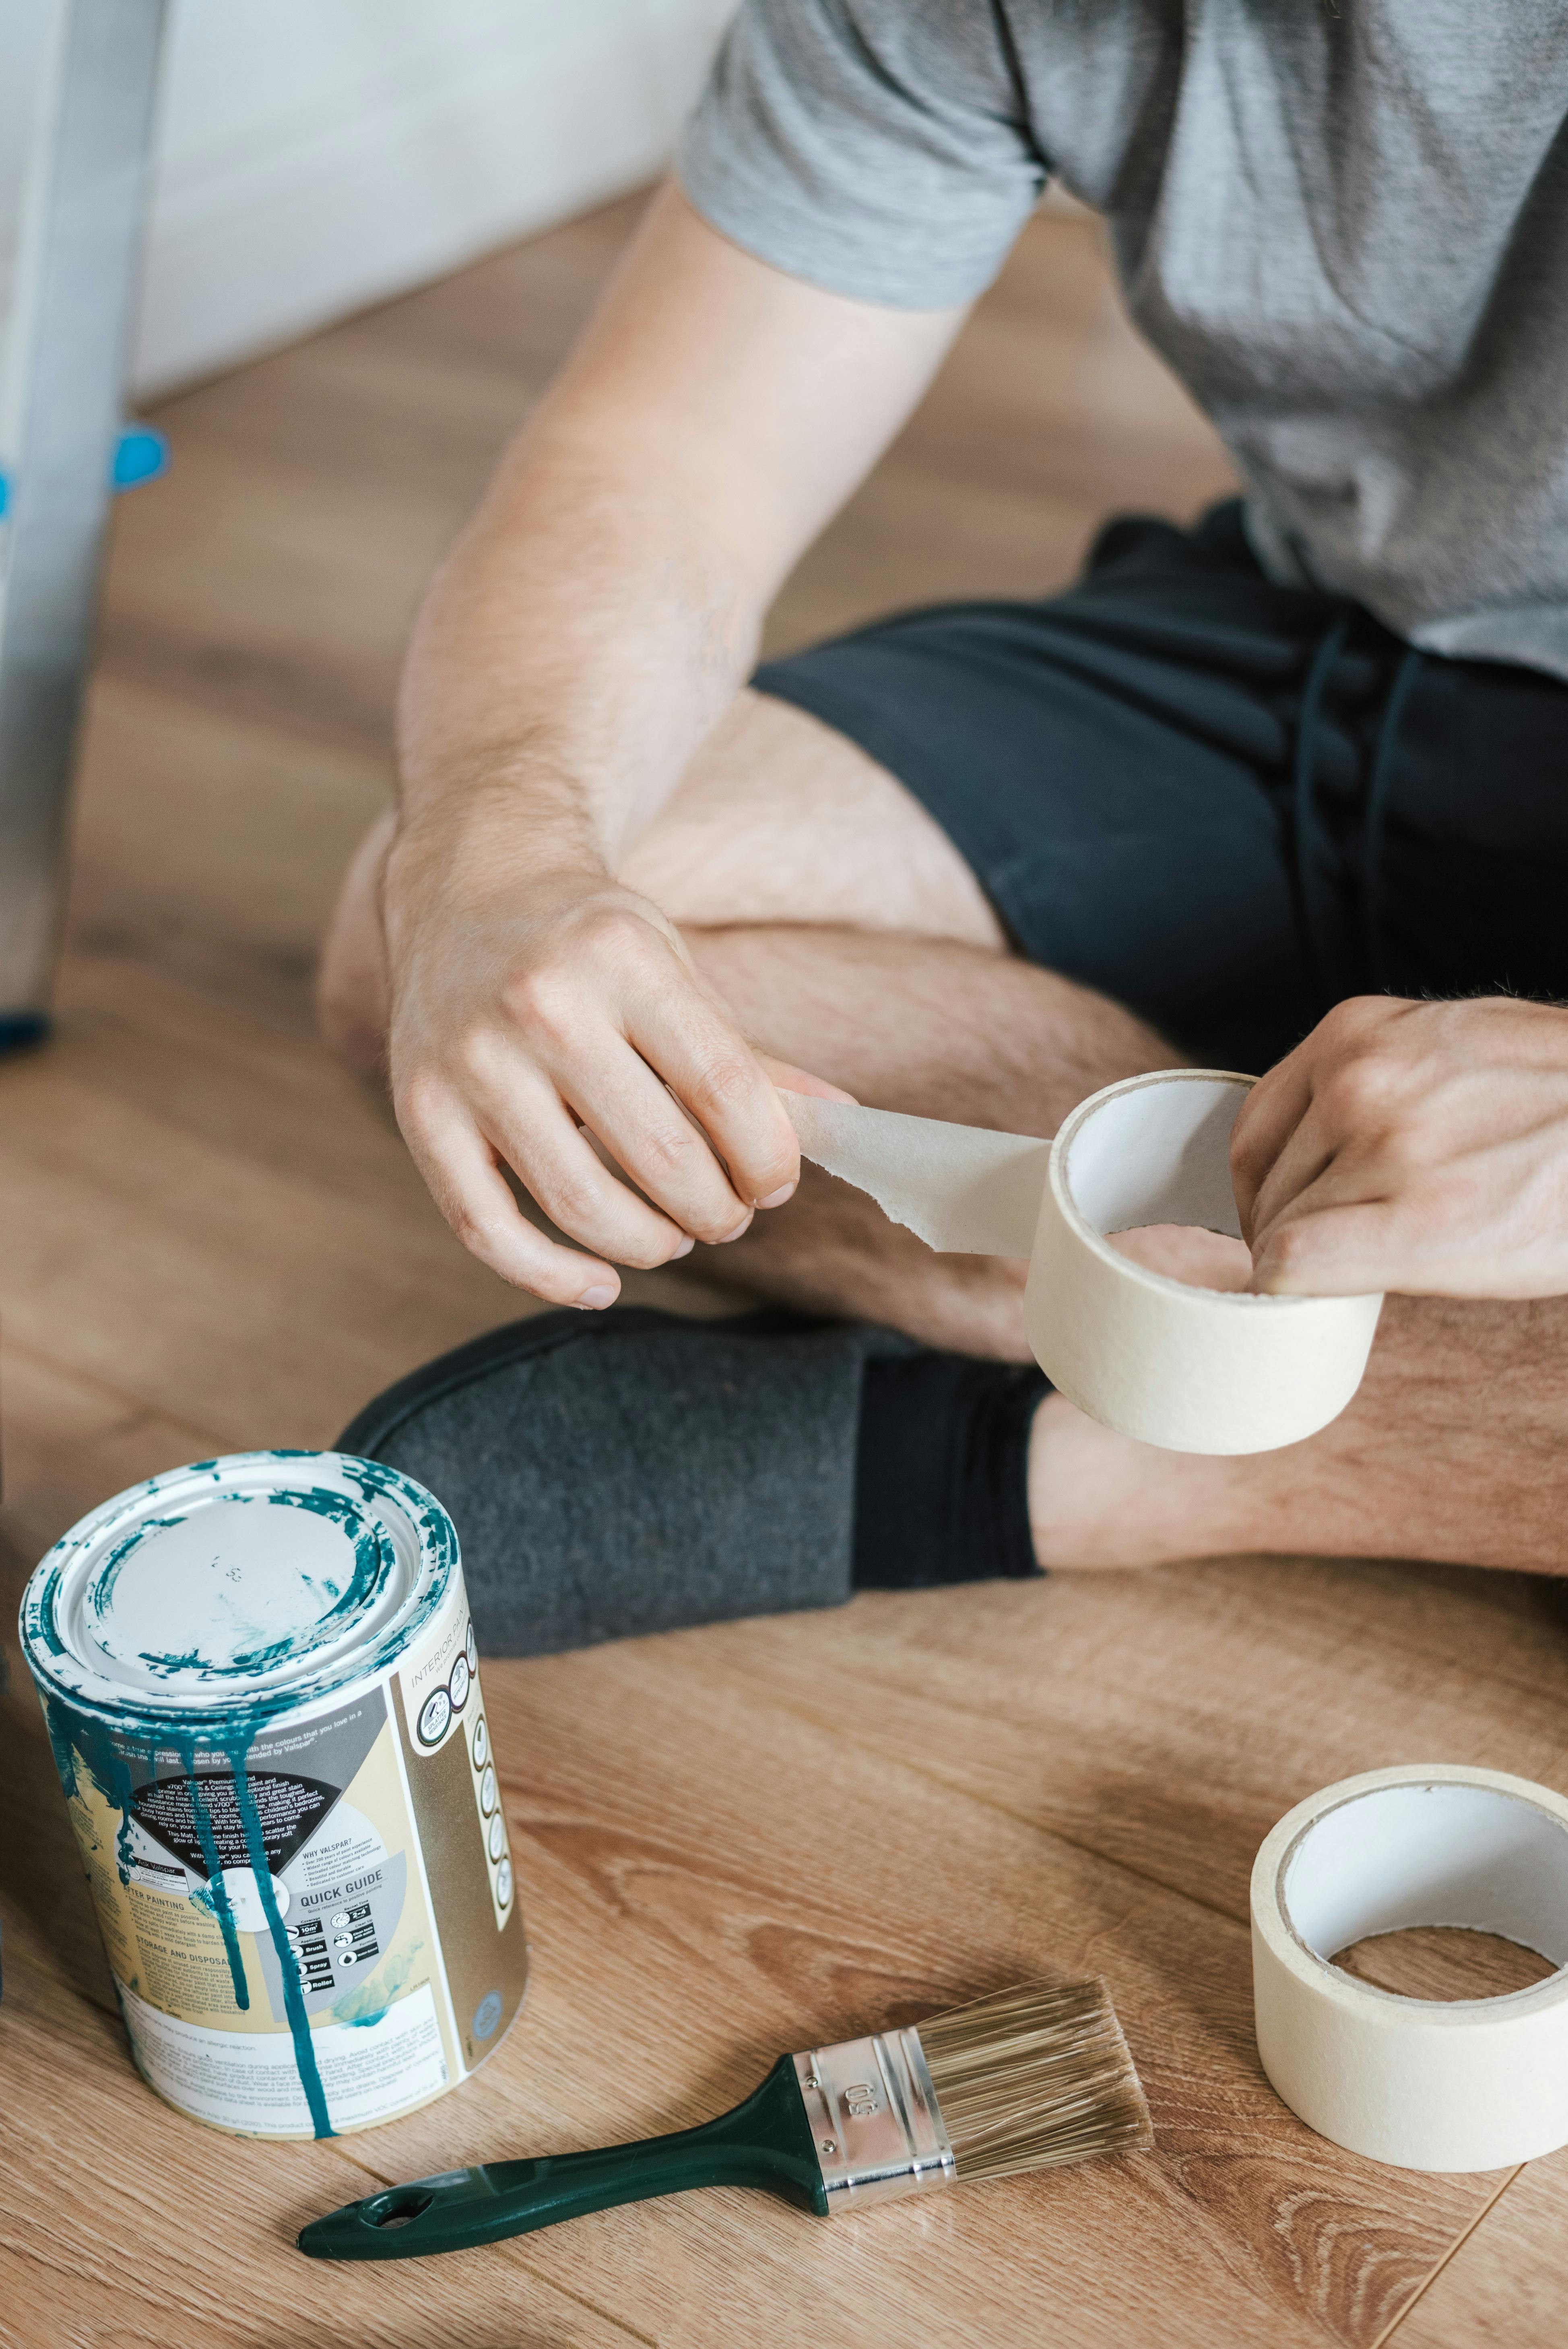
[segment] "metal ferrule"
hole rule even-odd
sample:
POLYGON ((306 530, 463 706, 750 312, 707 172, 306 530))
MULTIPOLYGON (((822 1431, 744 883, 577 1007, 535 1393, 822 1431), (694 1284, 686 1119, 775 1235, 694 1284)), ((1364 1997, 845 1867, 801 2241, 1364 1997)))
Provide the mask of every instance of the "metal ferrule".
POLYGON ((912 2028, 794 2055, 797 2080, 811 2127, 830 2212, 949 2185, 955 2176, 954 2153, 944 2128, 917 2032, 912 2028))

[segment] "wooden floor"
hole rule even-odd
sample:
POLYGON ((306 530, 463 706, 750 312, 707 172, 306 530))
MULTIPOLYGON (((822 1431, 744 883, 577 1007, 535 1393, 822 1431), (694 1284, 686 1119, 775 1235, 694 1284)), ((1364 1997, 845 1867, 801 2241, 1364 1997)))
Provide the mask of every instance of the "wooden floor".
MULTIPOLYGON (((1258 1841, 1298 1797, 1343 1774, 1408 1760, 1468 1760, 1568 1785, 1568 1638, 1552 1590, 1502 1577, 1272 1560, 861 1599, 846 1609, 483 1669, 536 1969, 524 2017, 479 2080, 398 2126, 322 2146, 271 2147, 207 2133, 161 2106, 131 2072, 30 1691, 8 1635, 0 1857, 6 1972, 0 2023, 0 2336, 9 2349, 305 2344, 361 2349, 592 2349, 1180 2344, 1197 2349, 1536 2349, 1568 2331, 1568 2155, 1495 2176, 1427 2178, 1350 2159, 1298 2125, 1264 2082, 1252 2042, 1246 1891, 1258 1841), (291 2248, 302 2220, 385 2179, 695 2121, 749 2086, 776 2053, 913 2018, 1024 1974, 1106 1975, 1151 2098, 1158 2147, 1128 2162, 960 2191, 825 2225, 727 2191, 612 2214, 460 2259, 377 2269, 308 2268, 291 2248)), ((627 232, 622 206, 168 404, 172 475, 122 504, 87 747, 77 885, 57 1040, 0 1071, 0 1298, 5 1616, 39 1551, 90 1504, 151 1471, 223 1448, 327 1442, 366 1396, 428 1355, 516 1312, 516 1302, 450 1242, 387 1125, 327 1061, 310 1031, 311 961, 339 866, 388 788, 388 713, 400 638, 422 581, 627 232)), ((1227 478, 1208 433, 1119 323, 1088 222, 1040 218, 903 442, 780 600, 776 643, 933 594, 1030 590, 1062 581, 1112 505, 1191 512, 1227 478)))

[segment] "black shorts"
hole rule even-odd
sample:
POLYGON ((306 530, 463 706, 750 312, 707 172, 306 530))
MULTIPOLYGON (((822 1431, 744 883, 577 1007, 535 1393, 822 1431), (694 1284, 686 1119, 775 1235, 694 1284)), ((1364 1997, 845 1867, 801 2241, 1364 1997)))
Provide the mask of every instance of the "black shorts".
POLYGON ((1568 998, 1568 686, 1532 669, 1416 653, 1359 606, 1267 582, 1245 542, 1237 504, 1226 503, 1185 533, 1158 519, 1122 519, 1105 529, 1077 586, 1047 600, 949 605, 895 616, 761 668, 753 682, 852 738, 924 803, 971 866, 1020 953, 1127 1004, 1201 1062, 1260 1071, 1294 1045, 1336 999, 1362 991, 1446 996, 1505 990, 1551 999, 1568 998))

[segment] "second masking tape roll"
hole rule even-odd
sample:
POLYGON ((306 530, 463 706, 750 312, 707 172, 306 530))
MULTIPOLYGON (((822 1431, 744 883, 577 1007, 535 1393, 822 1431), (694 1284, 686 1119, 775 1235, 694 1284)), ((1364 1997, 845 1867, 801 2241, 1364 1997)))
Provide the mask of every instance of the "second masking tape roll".
POLYGON ((1568 2144, 1568 1801, 1554 1791, 1510 1775, 1458 1764, 1386 1768, 1342 1781, 1305 1799, 1283 1818, 1262 1845, 1252 1874, 1251 1906, 1256 2038, 1264 2067, 1279 2095, 1315 2131, 1349 2150, 1388 2164, 1424 2170, 1479 2172, 1532 2158, 1568 2144), (1545 1957, 1556 1970, 1531 1986, 1501 1995, 1441 2002, 1389 1992, 1341 1971, 1331 1961, 1363 1939, 1431 1925, 1505 1937, 1545 1957))
POLYGON ((1230 1131, 1253 1079, 1230 1071, 1183 1070, 1139 1076, 1094 1093, 1073 1112, 1052 1142, 920 1119, 790 1093, 782 1095, 807 1158, 864 1191, 934 1249, 1029 1258, 1024 1319, 1033 1352, 1056 1388, 1091 1416, 1125 1434, 1175 1451, 1236 1455, 1275 1448, 1308 1437, 1341 1413, 1361 1382, 1383 1299, 1247 1296, 1189 1286, 1137 1265, 1109 1244, 1114 1234, 1157 1225, 1185 1225, 1242 1237, 1229 1172, 1230 1131))

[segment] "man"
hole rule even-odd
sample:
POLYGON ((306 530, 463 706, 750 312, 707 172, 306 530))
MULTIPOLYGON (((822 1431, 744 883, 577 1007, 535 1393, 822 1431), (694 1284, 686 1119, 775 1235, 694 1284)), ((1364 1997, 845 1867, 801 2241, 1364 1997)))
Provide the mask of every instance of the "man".
POLYGON ((1338 11, 1304 0, 747 0, 659 199, 579 350, 503 463, 419 619, 402 698, 403 800, 350 874, 323 979, 328 1030, 363 1067, 386 1066, 403 1133, 452 1228, 503 1279, 586 1319, 548 1317, 394 1392, 349 1431, 448 1491, 504 1583, 525 1528, 538 1557, 504 1635, 530 1645, 892 1583, 1265 1548, 1560 1566, 1568 1471, 1568 18, 1519 0, 1361 0, 1338 11), (1395 1293, 1357 1402, 1311 1443, 1237 1462, 1156 1453, 1089 1423, 1025 1370, 1017 1265, 936 1256, 799 1161, 776 1083, 1040 1134, 1098 1085, 1179 1060, 1271 1069, 1237 1126, 1235 1178, 1259 1288, 1395 1293), (1051 173, 1107 215, 1130 311, 1225 434, 1249 492, 1195 528, 1113 524, 1079 586, 1053 600, 910 614, 748 676, 769 597, 904 419, 1051 173), (709 1326, 613 1313, 618 1267, 664 1264, 695 1246, 794 1313, 709 1326), (573 1246, 522 1216, 507 1169, 573 1246))

